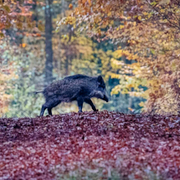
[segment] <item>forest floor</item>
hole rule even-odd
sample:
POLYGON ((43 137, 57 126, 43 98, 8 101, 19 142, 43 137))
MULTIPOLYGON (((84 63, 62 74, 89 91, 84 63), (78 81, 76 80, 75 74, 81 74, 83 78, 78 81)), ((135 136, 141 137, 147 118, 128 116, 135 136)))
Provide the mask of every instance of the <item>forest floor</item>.
POLYGON ((126 115, 120 113, 104 111, 98 112, 84 112, 80 114, 76 113, 72 113, 52 116, 32 118, 4 118, 0 119, 0 180, 9 179, 40 179, 44 180, 49 179, 66 179, 70 180, 92 179, 98 180, 103 179, 122 179, 144 179, 154 180, 163 179, 180 179, 180 116, 176 116, 166 117, 162 116, 126 115))

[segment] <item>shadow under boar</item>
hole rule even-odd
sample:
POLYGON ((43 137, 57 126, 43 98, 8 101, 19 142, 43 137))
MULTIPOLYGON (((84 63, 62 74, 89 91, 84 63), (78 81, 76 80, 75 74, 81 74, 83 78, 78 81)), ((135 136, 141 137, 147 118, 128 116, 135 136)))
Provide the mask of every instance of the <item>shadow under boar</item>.
POLYGON ((45 88, 42 92, 46 100, 41 109, 40 116, 43 116, 45 110, 47 109, 49 115, 52 115, 52 108, 56 106, 62 102, 71 102, 76 100, 78 105, 79 111, 80 112, 82 112, 83 103, 85 102, 90 105, 93 110, 98 111, 91 100, 91 98, 95 97, 103 100, 107 102, 108 102, 108 98, 104 81, 102 77, 103 76, 93 77, 88 76, 84 75, 78 74, 77 75, 69 76, 64 78, 64 79, 54 82, 45 88))

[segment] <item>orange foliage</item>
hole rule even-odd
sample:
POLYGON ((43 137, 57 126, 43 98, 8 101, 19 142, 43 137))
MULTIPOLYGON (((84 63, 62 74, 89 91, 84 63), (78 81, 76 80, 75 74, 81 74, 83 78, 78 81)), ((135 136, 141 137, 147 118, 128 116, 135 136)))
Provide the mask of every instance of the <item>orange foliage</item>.
POLYGON ((69 9, 72 9, 73 7, 73 5, 71 4, 69 4, 69 9))
MULTIPOLYGON (((32 23, 30 19, 30 18, 32 15, 32 11, 30 11, 31 6, 21 5, 20 5, 18 1, 8 1, 8 4, 5 0, 4 4, 1 0, 0 5, 0 37, 4 37, 3 29, 8 29, 12 27, 16 27, 17 29, 21 29, 22 31, 25 27, 28 31, 29 28, 28 27, 29 24, 33 24, 32 23)), ((28 3, 27 1, 26 3, 28 3)))

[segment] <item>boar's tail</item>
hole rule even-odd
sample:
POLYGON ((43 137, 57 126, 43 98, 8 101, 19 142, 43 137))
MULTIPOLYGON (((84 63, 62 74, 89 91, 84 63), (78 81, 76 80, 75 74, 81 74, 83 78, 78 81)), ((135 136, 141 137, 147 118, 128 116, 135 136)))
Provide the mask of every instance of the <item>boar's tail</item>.
POLYGON ((43 93, 43 91, 33 91, 35 92, 31 92, 34 94, 35 94, 35 95, 39 93, 43 93))

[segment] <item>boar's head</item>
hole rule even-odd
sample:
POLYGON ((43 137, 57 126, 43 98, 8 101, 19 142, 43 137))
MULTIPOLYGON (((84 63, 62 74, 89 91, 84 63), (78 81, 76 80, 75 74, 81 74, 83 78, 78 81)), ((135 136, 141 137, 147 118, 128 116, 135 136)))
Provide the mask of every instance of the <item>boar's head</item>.
POLYGON ((98 76, 97 79, 96 85, 96 89, 93 90, 92 95, 92 96, 103 100, 107 102, 108 102, 108 95, 107 95, 105 83, 102 77, 103 76, 98 76))

